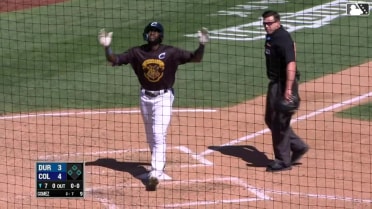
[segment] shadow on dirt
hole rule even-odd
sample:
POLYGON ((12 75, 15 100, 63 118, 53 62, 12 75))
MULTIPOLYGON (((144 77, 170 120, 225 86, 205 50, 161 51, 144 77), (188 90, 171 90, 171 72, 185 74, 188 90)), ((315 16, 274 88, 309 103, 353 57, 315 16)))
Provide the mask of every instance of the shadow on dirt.
POLYGON ((253 146, 246 145, 244 146, 210 146, 208 147, 209 149, 217 151, 225 155, 229 155, 235 157, 241 158, 243 160, 247 162, 247 166, 254 167, 266 167, 271 161, 265 154, 265 153, 258 150, 253 146))
POLYGON ((86 162, 85 165, 88 166, 99 166, 107 168, 118 171, 126 172, 130 174, 135 178, 141 180, 141 182, 145 185, 147 184, 147 180, 139 177, 142 175, 146 175, 149 171, 144 167, 150 165, 149 163, 135 162, 119 162, 115 159, 109 158, 100 158, 95 161, 91 162, 86 162))

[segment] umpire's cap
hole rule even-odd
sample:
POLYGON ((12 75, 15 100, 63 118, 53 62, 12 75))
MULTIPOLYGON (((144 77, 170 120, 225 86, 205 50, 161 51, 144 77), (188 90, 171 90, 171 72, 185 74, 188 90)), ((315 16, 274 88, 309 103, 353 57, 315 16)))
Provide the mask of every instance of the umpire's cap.
POLYGON ((163 39, 163 35, 164 29, 162 25, 158 22, 154 21, 155 22, 150 22, 145 28, 143 34, 143 38, 146 42, 148 39, 148 32, 152 29, 153 29, 157 30, 160 34, 161 41, 163 39))

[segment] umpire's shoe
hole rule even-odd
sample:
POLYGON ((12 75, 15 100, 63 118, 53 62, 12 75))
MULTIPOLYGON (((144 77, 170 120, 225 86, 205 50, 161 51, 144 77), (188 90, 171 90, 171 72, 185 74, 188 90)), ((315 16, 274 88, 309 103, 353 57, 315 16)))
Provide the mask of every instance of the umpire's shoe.
POLYGON ((305 147, 304 149, 298 151, 294 151, 292 154, 291 161, 292 165, 295 164, 297 164, 300 159, 309 151, 309 147, 305 147))
POLYGON ((276 172, 290 170, 292 169, 291 165, 288 165, 284 164, 284 162, 276 160, 275 160, 267 166, 266 169, 267 172, 276 172))
POLYGON ((157 187, 157 186, 159 183, 159 181, 158 176, 162 175, 157 173, 159 172, 155 171, 151 171, 149 174, 148 179, 148 184, 146 186, 146 190, 149 191, 156 191, 157 187))

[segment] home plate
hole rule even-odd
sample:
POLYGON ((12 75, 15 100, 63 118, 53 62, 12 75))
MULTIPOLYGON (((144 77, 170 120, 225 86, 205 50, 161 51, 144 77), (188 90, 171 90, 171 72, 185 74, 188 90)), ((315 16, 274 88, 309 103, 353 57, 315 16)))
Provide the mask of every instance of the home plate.
MULTIPOLYGON (((166 174, 164 172, 162 175, 157 178, 160 180, 172 180, 172 178, 166 174)), ((148 173, 142 173, 144 174, 137 175, 136 178, 140 179, 144 179, 144 180, 148 179, 148 173)))

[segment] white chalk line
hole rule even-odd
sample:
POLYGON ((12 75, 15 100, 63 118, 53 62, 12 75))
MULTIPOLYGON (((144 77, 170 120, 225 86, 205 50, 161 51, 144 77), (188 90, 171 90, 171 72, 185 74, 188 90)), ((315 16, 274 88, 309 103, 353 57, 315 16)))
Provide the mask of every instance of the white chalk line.
POLYGON ((149 150, 148 148, 144 148, 142 149, 134 149, 116 150, 99 151, 95 152, 80 152, 72 153, 60 154, 42 155, 37 158, 40 160, 53 160, 60 159, 64 157, 85 156, 83 155, 96 156, 115 154, 127 153, 134 152, 149 152, 149 150))
POLYGON ((355 198, 339 196, 331 195, 312 194, 295 192, 290 192, 271 190, 264 190, 265 193, 269 193, 276 194, 294 196, 298 196, 310 198, 324 199, 331 200, 343 201, 347 202, 362 203, 372 203, 372 200, 355 198))
MULTIPOLYGON (((181 180, 163 181, 162 180, 161 185, 175 185, 188 183, 192 183, 192 184, 209 182, 218 181, 233 181, 231 180, 237 177, 215 177, 217 178, 201 179, 197 179, 181 180)), ((138 183, 130 184, 130 185, 127 183, 119 183, 121 184, 117 184, 110 186, 104 185, 92 187, 88 187, 84 189, 86 190, 84 191, 91 192, 103 189, 114 189, 119 187, 126 188, 143 188, 143 184, 138 183)))
MULTIPOLYGON (((324 195, 307 193, 279 191, 275 190, 270 190, 258 188, 248 184, 244 181, 239 178, 235 177, 216 177, 218 178, 200 179, 183 180, 167 181, 162 181, 161 185, 167 186, 168 185, 186 184, 188 185, 193 184, 213 182, 228 182, 233 185, 237 185, 243 187, 256 196, 256 197, 233 199, 228 199, 197 201, 161 205, 158 207, 167 208, 176 208, 207 205, 212 205, 226 203, 238 203, 255 201, 266 200, 272 200, 272 197, 268 196, 268 194, 275 194, 293 196, 298 196, 308 198, 312 198, 332 200, 367 204, 372 203, 372 200, 370 200, 355 198, 331 195, 324 195)), ((144 185, 136 183, 130 185, 126 184, 118 184, 114 186, 97 186, 90 188, 86 188, 86 193, 92 193, 95 191, 120 188, 126 189, 135 188, 142 188, 144 185)), ((104 204, 107 205, 109 201, 104 198, 101 198, 104 204)), ((114 204, 110 204, 110 209, 114 209, 114 204)))
MULTIPOLYGON (((168 186, 166 185, 188 184, 194 184, 212 182, 228 182, 231 184, 240 186, 246 189, 257 197, 250 198, 232 199, 228 199, 208 201, 201 201, 182 203, 169 204, 160 206, 158 207, 177 207, 175 208, 183 207, 187 207, 198 205, 208 205, 222 203, 236 203, 253 201, 264 200, 270 200, 271 198, 265 194, 262 190, 256 188, 248 184, 242 180, 236 177, 215 177, 217 178, 202 179, 204 180, 198 179, 184 180, 166 181, 162 181, 160 185, 168 186)), ((131 189, 129 188, 142 188, 144 184, 133 184, 129 185, 127 184, 117 184, 114 186, 97 186, 85 189, 85 192, 90 193, 97 191, 110 189, 114 189, 119 187, 131 189)), ((102 198, 104 204, 108 206, 108 200, 102 198)))
MULTIPOLYGON (((71 116, 86 115, 109 114, 137 114, 141 112, 138 110, 128 110, 124 111, 95 111, 73 112, 50 113, 30 114, 0 117, 0 120, 13 119, 25 118, 38 117, 60 117, 71 116)), ((94 155, 99 155, 134 152, 149 152, 149 149, 129 149, 127 150, 118 150, 104 151, 84 153, 79 153, 58 154, 39 156, 39 159, 44 160, 73 156, 94 155)), ((188 154, 193 158, 199 161, 202 164, 197 164, 187 165, 184 164, 180 167, 190 167, 209 166, 214 164, 202 157, 192 154, 191 150, 190 150, 183 146, 179 147, 175 147, 179 150, 184 152, 188 154)), ((186 112, 212 112, 210 113, 216 112, 216 110, 210 109, 174 109, 173 112, 179 112, 177 113, 186 112)), ((117 208, 115 204, 104 198, 94 198, 107 208, 111 209, 115 209, 117 208)))
MULTIPOLYGON (((163 205, 163 207, 168 207, 175 208, 195 206, 208 205, 220 204, 225 203, 238 203, 254 201, 265 200, 273 200, 273 198, 269 197, 268 194, 274 194, 292 196, 296 196, 308 198, 312 198, 321 199, 341 201, 348 202, 367 204, 372 203, 372 200, 366 199, 355 198, 347 197, 332 195, 312 194, 310 193, 290 192, 274 190, 270 190, 258 188, 254 187, 235 177, 230 177, 230 181, 235 183, 243 187, 244 187, 252 193, 257 195, 257 197, 250 198, 228 199, 208 201, 200 201, 181 203, 163 205)), ((180 182, 183 183, 189 183, 193 181, 180 182)), ((201 179, 197 182, 203 182, 201 179)))
POLYGON ((208 165, 212 165, 214 164, 210 161, 204 158, 203 156, 199 155, 198 155, 194 153, 188 148, 184 146, 176 146, 178 147, 174 147, 176 148, 180 150, 180 151, 190 155, 190 157, 191 157, 196 160, 200 162, 201 164, 208 165))
MULTIPOLYGON (((56 113, 34 114, 11 116, 0 117, 0 119, 10 119, 43 116, 41 117, 50 116, 62 116, 81 115, 104 114, 126 114, 139 113, 139 110, 133 110, 131 111, 104 111, 88 112, 66 113, 56 113)), ((263 190, 252 187, 246 187, 252 190, 260 191, 264 191, 267 193, 272 193, 286 195, 294 195, 301 196, 318 198, 339 200, 355 202, 366 203, 371 203, 372 200, 358 199, 348 197, 334 196, 330 195, 308 194, 303 193, 291 192, 268 190, 263 190)), ((347 105, 357 102, 372 96, 372 92, 368 93, 340 103, 338 103, 297 118, 292 120, 291 123, 293 123, 310 118, 322 113, 347 105)), ((268 199, 264 192, 263 194, 266 198, 246 198, 230 200, 203 201, 197 202, 193 202, 171 205, 163 205, 169 207, 181 207, 197 205, 215 204, 224 203, 235 203, 268 199)), ((215 150, 209 150, 205 151, 198 155, 192 152, 188 148, 180 145, 177 149, 186 153, 190 154, 194 159, 198 160, 203 164, 207 165, 214 164, 209 161, 202 157, 202 156, 213 153, 215 150)), ((222 145, 220 146, 226 146, 235 144, 254 138, 263 134, 271 130, 268 129, 264 129, 250 135, 245 136, 222 145)), ((131 152, 134 150, 116 150, 112 151, 95 152, 89 154, 91 155, 109 154, 127 152, 131 152)), ((95 198, 108 208, 111 209, 115 209, 116 205, 112 203, 107 199, 103 198, 95 198)), ((197 109, 192 111, 186 110, 175 110, 175 112, 197 112, 201 111, 197 109)), ((63 155, 50 155, 45 157, 46 160, 52 156, 61 156, 63 155)), ((84 155, 88 153, 76 153, 72 155, 84 155)), ((135 151, 148 151, 148 149, 138 149, 135 151)), ((215 112, 215 110, 210 110, 204 111, 202 112, 215 112)), ((71 156, 71 154, 64 154, 63 156, 71 156)), ((172 184, 178 182, 172 181, 172 184)), ((188 182, 183 183, 190 183, 190 181, 186 181, 188 182)))
MULTIPOLYGON (((345 197, 328 195, 299 193, 295 192, 291 192, 268 190, 260 189, 252 187, 246 187, 258 191, 264 191, 263 196, 264 194, 265 198, 246 198, 230 200, 203 201, 197 202, 193 202, 171 205, 164 205, 167 207, 183 207, 197 205, 217 204, 222 203, 235 203, 253 201, 267 199, 265 193, 272 193, 286 195, 294 195, 308 197, 327 199, 339 200, 344 201, 366 203, 371 203, 372 200, 360 199, 345 197)), ((292 120, 291 123, 298 122, 335 109, 344 106, 353 104, 372 96, 372 92, 335 104, 319 110, 315 111, 292 120)), ((203 156, 211 153, 215 150, 209 150, 205 151, 198 155, 194 153, 185 146, 180 146, 175 148, 179 149, 179 150, 189 154, 196 160, 200 160, 203 165, 200 166, 205 166, 213 163, 207 160, 203 156)), ((254 138, 263 134, 270 131, 269 129, 264 129, 250 135, 245 136, 222 145, 220 146, 226 146, 235 144, 254 138)), ((104 154, 108 153, 110 154, 114 153, 127 152, 131 152, 134 150, 118 150, 114 151, 110 151, 96 152, 92 154, 104 154)), ((109 200, 102 199, 102 204, 104 204, 111 209, 115 209, 115 204, 109 203, 109 200)), ((178 183, 189 183, 193 181, 178 181, 178 183)), ((136 151, 148 151, 148 149, 139 149, 136 151)), ((173 181, 168 184, 177 184, 177 181, 173 181)), ((85 153, 79 153, 82 154, 87 154, 85 153)))
MULTIPOLYGON (((213 165, 199 164, 182 164, 176 167, 184 168, 188 168, 205 167, 211 166, 213 165)), ((106 170, 108 171, 102 170, 98 171, 100 172, 90 171, 86 171, 87 174, 100 175, 107 175, 111 173, 115 173, 115 171, 111 170, 106 170)), ((167 164, 167 168, 172 168, 176 166, 168 166, 167 164)))
POLYGON ((264 199, 254 198, 244 198, 240 199, 234 199, 222 200, 204 201, 199 201, 186 203, 172 204, 163 205, 160 207, 169 208, 178 208, 195 206, 208 205, 225 204, 229 204, 233 203, 235 204, 245 202, 249 202, 262 200, 264 199))
MULTIPOLYGON (((308 119, 317 115, 348 105, 357 104, 361 101, 370 97, 372 97, 372 92, 367 93, 342 102, 334 104, 325 108, 323 108, 305 115, 296 118, 290 121, 293 123, 308 119)), ((360 199, 348 197, 336 196, 330 195, 314 194, 310 194, 294 192, 290 192, 270 190, 260 189, 266 193, 272 193, 284 195, 293 195, 306 197, 313 198, 317 198, 334 200, 351 202, 364 203, 372 203, 372 200, 364 199, 360 199)), ((263 134, 270 131, 267 127, 266 129, 261 130, 249 135, 236 139, 222 145, 220 147, 232 145, 254 138, 263 134)), ((197 156, 204 156, 212 153, 217 150, 212 150, 208 149, 197 156)), ((215 203, 209 202, 211 205, 215 203)))
MULTIPOLYGON (((354 103, 358 103, 358 102, 367 98, 372 97, 372 92, 370 92, 353 98, 327 107, 310 113, 296 118, 291 120, 291 123, 293 123, 308 119, 317 115, 348 105, 352 105, 354 103)), ((262 130, 261 130, 249 135, 236 139, 224 144, 220 145, 220 147, 233 145, 242 142, 252 139, 256 137, 264 134, 271 131, 267 128, 262 130)), ((213 150, 209 149, 199 154, 199 156, 202 156, 210 154, 216 151, 217 150, 213 150)))
MULTIPOLYGON (((46 113, 30 114, 32 113, 26 114, 4 116, 0 117, 0 120, 15 119, 27 118, 40 117, 62 117, 71 116, 88 115, 109 114, 136 114, 140 113, 140 110, 113 110, 111 111, 92 111, 72 112, 62 112, 46 113)), ((173 109, 172 112, 179 113, 195 112, 195 113, 199 112, 212 113, 216 112, 218 110, 212 109, 173 109)))
MULTIPOLYGON (((149 152, 151 151, 147 148, 144 148, 140 149, 133 149, 115 150, 107 151, 87 152, 69 153, 63 154, 59 154, 43 155, 38 157, 39 160, 53 160, 60 159, 64 157, 85 156, 85 155, 94 156, 106 156, 112 154, 132 153, 137 152, 149 152)), ((211 166, 214 164, 202 156, 200 156, 194 153, 188 148, 184 146, 177 146, 175 147, 167 148, 167 150, 177 149, 179 151, 187 154, 192 158, 198 161, 198 163, 196 164, 181 164, 180 166, 181 168, 188 167, 211 166)))
MULTIPOLYGON (((147 148, 143 148, 145 149, 133 149, 123 150, 101 151, 97 152, 81 153, 77 153, 57 155, 51 155, 39 156, 40 159, 53 159, 57 157, 87 155, 103 155, 119 153, 138 152, 147 152, 151 151, 147 148)), ((194 154, 193 155, 191 150, 183 146, 179 146, 181 147, 175 147, 175 149, 177 149, 188 154, 193 158, 199 161, 202 164, 191 164, 193 165, 185 164, 181 164, 181 167, 190 167, 209 166, 214 164, 209 161, 202 158, 204 157, 199 157, 194 154)), ((105 208, 112 209, 116 209, 117 205, 109 200, 110 199, 103 198, 99 198, 93 197, 94 199, 99 201, 105 208)), ((88 173, 101 175, 103 171, 99 172, 101 173, 88 172, 88 173)), ((95 190, 92 188, 90 189, 86 189, 84 192, 89 191, 87 192, 95 190)), ((167 176, 169 180, 171 177, 167 176)))

